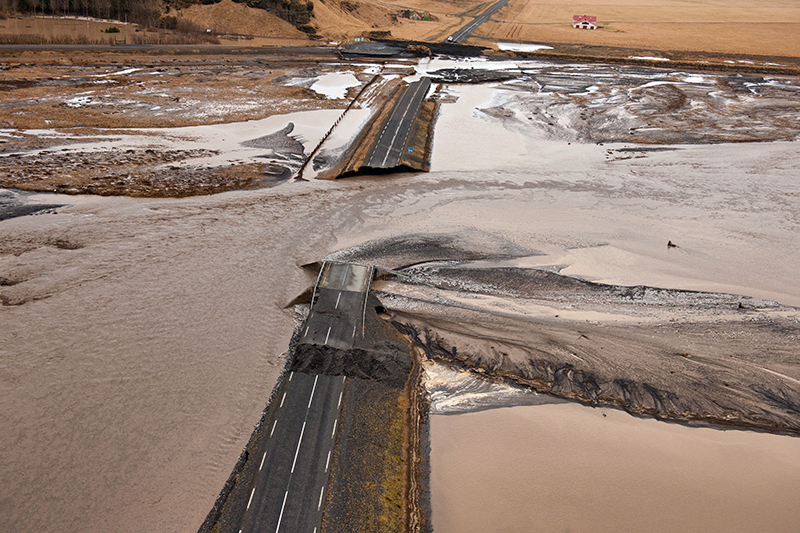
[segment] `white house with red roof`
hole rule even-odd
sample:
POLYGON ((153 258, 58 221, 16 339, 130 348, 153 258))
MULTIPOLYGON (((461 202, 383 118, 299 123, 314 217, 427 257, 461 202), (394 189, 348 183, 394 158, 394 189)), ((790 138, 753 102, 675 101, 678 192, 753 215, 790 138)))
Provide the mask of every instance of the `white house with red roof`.
POLYGON ((573 15, 573 27, 579 29, 590 29, 592 30, 597 29, 597 16, 577 15, 573 15))

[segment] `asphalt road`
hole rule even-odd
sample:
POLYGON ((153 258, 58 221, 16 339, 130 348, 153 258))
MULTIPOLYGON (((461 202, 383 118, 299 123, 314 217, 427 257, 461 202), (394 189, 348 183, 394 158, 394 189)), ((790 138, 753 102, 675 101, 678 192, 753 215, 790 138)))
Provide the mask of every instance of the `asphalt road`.
POLYGON ((259 470, 250 492, 247 506, 239 533, 316 533, 320 528, 330 465, 341 408, 345 377, 290 373, 270 430, 269 437, 261 456, 259 470))
MULTIPOLYGON (((268 437, 258 459, 260 465, 249 494, 239 533, 315 533, 319 531, 345 383, 345 376, 330 376, 291 372, 283 387, 278 406, 274 413, 268 437)), ((371 267, 356 264, 325 261, 321 269, 310 313, 300 343, 331 346, 344 349, 351 348, 362 325, 364 307, 373 272, 371 267)))
POLYGON ((420 106, 430 87, 431 83, 429 78, 423 77, 422 79, 409 85, 392 110, 372 148, 364 164, 365 167, 386 169, 398 166, 400 159, 407 148, 406 144, 420 106))
POLYGON ((488 20, 493 15, 509 2, 509 0, 500 0, 490 7, 483 13, 477 17, 471 22, 450 36, 447 40, 450 42, 460 43, 465 39, 479 26, 488 20))
POLYGON ((300 343, 322 345, 343 349, 351 349, 358 338, 363 324, 364 305, 371 280, 371 268, 366 266, 346 263, 324 262, 310 313, 306 321, 300 343))

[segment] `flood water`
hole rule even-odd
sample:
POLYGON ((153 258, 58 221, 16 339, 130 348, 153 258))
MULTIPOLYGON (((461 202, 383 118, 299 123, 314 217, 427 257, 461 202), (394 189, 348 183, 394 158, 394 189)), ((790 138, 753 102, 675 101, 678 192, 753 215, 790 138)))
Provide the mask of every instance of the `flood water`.
MULTIPOLYGON (((437 123, 431 174, 287 183, 271 189, 174 200, 43 196, 39 202, 71 205, 52 213, 0 221, 0 452, 0 531, 194 531, 202 523, 249 437, 274 384, 295 325, 293 313, 283 307, 315 281, 298 266, 375 239, 412 238, 457 242, 480 255, 488 241, 511 243, 540 266, 560 265, 562 272, 601 282, 729 292, 800 306, 796 267, 800 259, 800 184, 796 142, 673 146, 674 150, 629 155, 623 143, 602 146, 511 123, 497 108, 507 101, 515 114, 531 113, 533 102, 497 94, 496 87, 454 87, 437 123)), ((772 517, 773 531, 797 522, 798 439, 751 433, 690 429, 567 404, 497 409, 432 419, 433 515, 436 531, 529 531, 543 524, 556 531, 589 529, 589 516, 607 530, 689 530, 692 524, 725 525, 728 530, 752 530, 772 517)), ((286 126, 273 122, 264 135, 286 126)), ((324 112, 329 123, 340 113, 324 112)))
POLYGON ((795 532, 800 521, 800 506, 796 505, 800 487, 800 438, 742 431, 693 428, 647 419, 639 419, 618 410, 589 408, 572 403, 505 408, 455 415, 431 416, 431 485, 434 529, 437 533, 504 532, 611 532, 634 531, 663 532, 795 532))

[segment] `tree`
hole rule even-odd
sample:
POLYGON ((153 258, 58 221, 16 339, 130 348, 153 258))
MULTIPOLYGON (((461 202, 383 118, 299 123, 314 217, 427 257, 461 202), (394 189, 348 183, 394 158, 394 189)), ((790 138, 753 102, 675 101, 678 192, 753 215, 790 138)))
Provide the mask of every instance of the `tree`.
POLYGON ((111 15, 111 0, 91 0, 93 7, 93 11, 95 15, 101 18, 109 19, 111 15))

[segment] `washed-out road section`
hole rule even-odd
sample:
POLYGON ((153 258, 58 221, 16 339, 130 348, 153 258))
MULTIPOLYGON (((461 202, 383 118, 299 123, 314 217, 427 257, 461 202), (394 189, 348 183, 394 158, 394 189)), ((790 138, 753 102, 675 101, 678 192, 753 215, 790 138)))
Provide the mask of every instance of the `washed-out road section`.
POLYGON ((373 145, 365 161, 364 166, 375 169, 390 169, 398 166, 407 146, 409 136, 416 119, 421 104, 430 89, 431 81, 427 76, 410 84, 396 103, 373 145))

